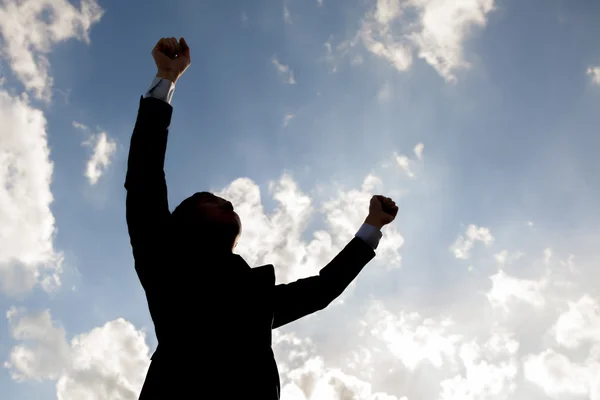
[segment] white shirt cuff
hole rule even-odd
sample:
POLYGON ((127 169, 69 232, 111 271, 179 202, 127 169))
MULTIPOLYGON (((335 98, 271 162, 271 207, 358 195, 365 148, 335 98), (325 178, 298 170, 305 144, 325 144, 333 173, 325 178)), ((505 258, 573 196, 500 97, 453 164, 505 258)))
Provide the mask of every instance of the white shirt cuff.
POLYGON ((166 102, 170 104, 175 88, 175 84, 169 80, 163 78, 155 77, 150 87, 144 96, 145 98, 149 97, 153 97, 161 100, 166 102))
POLYGON ((364 223, 360 228, 354 237, 360 238, 368 244, 375 250, 377 247, 382 236, 382 232, 375 227, 369 224, 364 223))

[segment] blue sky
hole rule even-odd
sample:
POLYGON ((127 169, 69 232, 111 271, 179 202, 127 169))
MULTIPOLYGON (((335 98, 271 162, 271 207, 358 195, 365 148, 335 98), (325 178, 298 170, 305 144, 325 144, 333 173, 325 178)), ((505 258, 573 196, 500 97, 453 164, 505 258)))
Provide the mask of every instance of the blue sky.
MULTIPOLYGON (((597 287, 598 196, 600 101, 600 3, 556 1, 424 0, 201 2, 112 1, 6 0, 0 2, 1 65, 0 121, 0 305, 7 317, 0 320, 0 352, 5 363, 0 376, 3 399, 136 399, 156 342, 143 293, 135 274, 124 217, 124 181, 127 152, 139 101, 156 72, 150 51, 160 36, 185 36, 192 50, 192 65, 177 84, 166 165, 171 208, 195 191, 212 190, 232 200, 245 226, 238 252, 252 265, 275 264, 279 283, 316 273, 352 237, 366 215, 370 195, 381 193, 393 197, 401 208, 397 220, 386 228, 377 255, 337 303, 328 309, 275 332, 274 347, 281 370, 284 400, 340 399, 343 393, 370 400, 459 399, 600 399, 600 387, 594 378, 600 371, 600 296, 597 287)), ((201 318, 190 314, 190 325, 201 318)))

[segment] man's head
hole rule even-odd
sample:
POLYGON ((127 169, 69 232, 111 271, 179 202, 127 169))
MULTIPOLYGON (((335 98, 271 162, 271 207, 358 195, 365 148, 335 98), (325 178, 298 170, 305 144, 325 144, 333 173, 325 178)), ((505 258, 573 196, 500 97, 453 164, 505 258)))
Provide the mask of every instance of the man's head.
POLYGON ((198 192, 183 201, 173 212, 174 220, 178 227, 185 236, 193 241, 200 240, 217 250, 232 250, 236 245, 241 232, 241 222, 239 216, 235 212, 232 203, 209 192, 198 192))

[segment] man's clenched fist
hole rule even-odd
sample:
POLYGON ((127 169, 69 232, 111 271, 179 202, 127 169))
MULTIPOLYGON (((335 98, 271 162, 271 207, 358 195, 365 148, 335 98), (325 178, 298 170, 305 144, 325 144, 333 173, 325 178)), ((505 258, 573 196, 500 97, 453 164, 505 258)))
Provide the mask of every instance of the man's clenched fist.
POLYGON ((394 201, 390 198, 379 195, 376 195, 371 198, 369 209, 369 213, 364 222, 374 226, 379 229, 393 221, 397 215, 398 209, 394 201))
POLYGON ((182 38, 178 41, 173 37, 169 38, 161 38, 152 50, 152 55, 156 64, 158 71, 156 76, 159 77, 168 79, 175 83, 179 78, 191 64, 190 50, 184 38, 182 38))

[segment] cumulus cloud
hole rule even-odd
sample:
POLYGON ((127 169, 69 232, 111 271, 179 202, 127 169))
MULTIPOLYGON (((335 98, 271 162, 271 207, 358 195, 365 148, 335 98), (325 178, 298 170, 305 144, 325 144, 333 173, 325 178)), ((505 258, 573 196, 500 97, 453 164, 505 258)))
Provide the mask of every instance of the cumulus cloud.
POLYGON ((566 348, 576 348, 584 343, 595 344, 600 344, 600 305, 597 299, 586 293, 582 297, 575 301, 568 302, 568 310, 561 314, 552 330, 555 334, 555 339, 558 344, 566 348))
POLYGON ((391 63, 397 70, 404 71, 410 68, 413 62, 412 49, 408 41, 399 39, 397 34, 392 28, 391 23, 401 15, 402 11, 400 1, 378 0, 374 8, 366 13, 357 36, 367 50, 376 56, 384 59, 391 63))
POLYGON ((92 26, 102 18, 103 11, 95 0, 82 0, 78 9, 67 0, 5 0, 0 7, 0 34, 3 39, 1 54, 9 63, 13 73, 23 84, 26 90, 31 92, 38 99, 49 100, 51 96, 52 78, 49 74, 49 64, 47 56, 55 44, 74 38, 89 44, 89 33, 92 26))
MULTIPOLYGON (((223 189, 215 192, 219 195, 232 201, 243 223, 242 237, 236 250, 241 255, 252 265, 273 264, 278 268, 278 281, 287 282, 316 273, 340 251, 354 235, 363 222, 368 212, 368 206, 375 189, 381 186, 381 180, 373 175, 368 175, 360 188, 349 190, 338 189, 330 197, 323 200, 320 205, 315 205, 313 199, 307 194, 302 192, 290 174, 286 173, 277 180, 269 183, 268 187, 269 193, 278 204, 273 213, 266 213, 262 204, 260 189, 254 182, 246 178, 239 178, 223 189), (326 229, 318 230, 306 238, 305 230, 313 216, 318 213, 322 215, 326 224, 326 229)), ((404 240, 395 225, 385 227, 384 235, 377 250, 377 259, 388 265, 398 265, 400 261, 400 249, 404 240)))
POLYGON ((274 330, 273 341, 273 349, 278 362, 282 378, 282 387, 281 398, 293 400, 347 399, 382 400, 407 400, 406 397, 398 397, 383 392, 375 391, 369 382, 347 373, 339 368, 330 368, 325 365, 325 360, 320 356, 313 342, 307 338, 302 338, 293 333, 282 333, 274 330))
POLYGON ((69 343, 65 330, 56 323, 48 310, 36 313, 29 313, 25 310, 12 308, 7 314, 11 334, 14 339, 22 342, 12 348, 4 366, 10 370, 12 378, 17 381, 34 380, 49 380, 56 381, 57 398, 64 400, 88 399, 93 400, 109 399, 120 400, 135 400, 139 394, 149 365, 149 349, 145 341, 145 334, 123 319, 117 319, 72 338, 69 343))
MULTIPOLYGON (((541 264, 555 273, 535 279, 519 278, 501 270, 492 274, 493 286, 486 295, 487 301, 460 303, 460 299, 446 307, 426 308, 418 312, 394 301, 368 300, 369 306, 362 309, 357 331, 348 330, 341 353, 331 354, 321 343, 288 331, 274 334, 275 352, 282 368, 283 391, 290 399, 343 398, 371 399, 380 398, 427 398, 444 400, 509 399, 585 398, 596 399, 600 393, 597 377, 600 372, 600 301, 587 293, 569 300, 577 290, 564 292, 556 285, 563 270, 562 261, 558 257, 547 259, 547 251, 542 251, 545 261, 541 264), (506 318, 505 309, 496 307, 499 302, 517 302, 509 310, 516 323, 506 318), (504 285, 506 296, 489 296, 504 285), (536 391, 523 384, 522 377, 540 389, 536 391), (541 323, 541 329, 531 329, 541 323), (465 313, 456 312, 459 306, 465 313)), ((518 258, 519 262, 536 264, 539 257, 528 258, 523 255, 518 258)), ((488 267, 494 268, 497 264, 492 252, 488 252, 488 267)), ((569 272, 561 278, 577 279, 569 272)))
MULTIPOLYGON (((333 242, 336 246, 336 249, 340 249, 348 241, 354 233, 355 227, 360 225, 363 221, 371 198, 377 192, 383 192, 383 183, 381 179, 372 174, 366 176, 360 189, 354 189, 347 191, 338 188, 335 196, 324 203, 321 211, 325 213, 326 222, 333 235, 333 242)), ((385 229, 384 235, 378 247, 377 251, 378 259, 384 263, 391 267, 400 265, 401 258, 400 254, 400 250, 404 243, 404 239, 399 230, 398 224, 389 224, 385 229)))
POLYGON ((555 324, 548 332, 554 337, 556 346, 547 348, 539 353, 528 355, 524 360, 524 377, 539 386, 548 396, 557 399, 573 396, 580 396, 594 400, 600 398, 600 384, 597 379, 600 374, 600 303, 598 299, 586 293, 576 300, 568 302, 568 309, 558 316, 555 324))
MULTIPOLYGON (((373 175, 367 175, 359 189, 335 192, 316 207, 311 196, 302 192, 290 174, 284 174, 281 178, 268 184, 269 195, 279 204, 272 213, 266 213, 262 205, 260 188, 248 178, 237 179, 219 193, 233 201, 244 223, 244 232, 239 251, 252 266, 271 262, 278 267, 278 280, 285 282, 316 273, 350 240, 365 218, 372 191, 381 185, 381 180, 373 175), (323 215, 327 228, 313 233, 313 237, 306 241, 302 235, 312 214, 319 210, 323 215)), ((56 381, 57 397, 63 399, 135 399, 141 387, 148 365, 148 350, 144 334, 124 319, 117 319, 67 340, 67 333, 52 317, 49 311, 30 313, 12 308, 7 315, 12 337, 19 343, 12 348, 4 366, 10 370, 12 378, 19 381, 42 380, 56 381)), ((398 399, 394 396, 373 391, 369 383, 347 374, 340 369, 326 367, 308 339, 277 331, 274 335, 274 348, 286 358, 280 368, 285 381, 284 392, 298 395, 300 399, 319 399, 338 394, 344 398, 353 393, 361 399, 398 399)), ((396 228, 389 226, 386 231, 377 256, 379 262, 392 263, 399 261, 399 251, 403 240, 396 228)))
POLYGON ((90 185, 95 185, 110 165, 117 147, 115 141, 108 136, 106 132, 103 131, 96 133, 91 132, 87 126, 77 122, 73 122, 74 127, 85 132, 88 138, 81 144, 84 146, 92 149, 89 160, 86 165, 85 174, 89 181, 90 185))
POLYGON ((441 390, 439 400, 470 400, 494 398, 509 398, 514 392, 516 388, 516 380, 519 369, 517 354, 520 344, 509 334, 494 332, 483 344, 479 344, 475 339, 461 345, 458 354, 458 359, 462 365, 464 372, 440 382, 441 390))
POLYGON ((392 313, 380 303, 374 303, 368 313, 368 319, 362 322, 365 328, 370 330, 370 334, 382 341, 390 353, 408 369, 413 370, 421 363, 426 361, 435 367, 440 368, 444 363, 446 359, 453 357, 456 350, 456 345, 462 337, 451 332, 453 322, 450 318, 439 321, 424 317, 417 312, 408 312, 401 310, 399 314, 392 313))
POLYGON ((600 85, 600 67, 590 67, 587 69, 587 73, 591 78, 593 83, 599 85, 600 85))
POLYGON ((408 3, 419 15, 419 27, 406 35, 417 48, 418 56, 426 61, 442 76, 449 81, 455 80, 454 71, 460 68, 467 68, 471 65, 464 59, 463 49, 465 41, 473 28, 486 26, 487 16, 494 8, 494 0, 474 0, 451 2, 440 0, 413 0, 408 3))
MULTIPOLYGON (((307 329, 300 321, 273 332, 273 346, 280 368, 283 398, 303 400, 332 399, 403 400, 423 398, 449 400, 503 399, 532 400, 578 396, 594 399, 598 396, 596 377, 600 371, 600 305, 597 296, 581 291, 581 276, 576 271, 593 271, 594 266, 578 265, 578 269, 565 267, 574 263, 570 255, 566 257, 543 246, 530 254, 513 248, 522 246, 518 236, 512 244, 503 242, 501 251, 484 245, 481 249, 479 276, 468 274, 469 290, 462 290, 465 278, 457 276, 443 286, 460 285, 456 299, 440 304, 428 297, 421 306, 377 294, 371 298, 362 298, 350 308, 337 308, 336 323, 320 320, 323 330, 307 329), (345 340, 325 340, 324 336, 335 334, 336 329, 343 329, 345 340)), ((276 266, 279 282, 286 282, 315 273, 351 238, 362 222, 371 194, 385 188, 385 181, 374 173, 367 174, 359 187, 352 189, 334 188, 324 193, 302 191, 290 173, 268 184, 264 193, 250 178, 237 179, 217 193, 232 200, 242 218, 244 229, 238 252, 253 266, 272 262, 276 266), (324 227, 306 235, 310 222, 317 214, 325 223, 324 227), (275 200, 275 206, 271 212, 264 209, 263 202, 267 196, 275 200)), ((141 386, 148 364, 148 351, 143 334, 126 321, 118 319, 68 340, 65 331, 51 317, 50 312, 33 313, 12 309, 8 314, 11 335, 18 343, 12 348, 6 366, 16 380, 54 380, 61 399, 94 398, 134 399, 141 386)), ((396 225, 386 228, 376 259, 378 264, 393 265, 398 262, 403 240, 396 225)), ((471 225, 462 236, 461 254, 469 254, 464 242, 492 243, 491 229, 471 225)), ((425 292, 423 297, 437 296, 418 282, 412 288, 425 292)), ((439 251, 451 258, 444 246, 439 251)), ((338 306, 350 307, 349 302, 338 306)))
POLYGON ((296 84, 295 76, 293 70, 287 65, 281 63, 277 57, 278 56, 273 56, 272 61, 272 63, 276 69, 279 75, 284 78, 285 82, 291 85, 296 84))
MULTIPOLYGON (((0 129, 0 237, 3 245, 0 251, 0 287, 4 293, 11 295, 23 295, 39 284, 46 291, 55 290, 60 284, 62 255, 54 249, 55 220, 49 207, 53 199, 50 189, 53 169, 47 142, 46 121, 43 111, 32 106, 26 93, 16 96, 4 90, 0 90, 0 112, 3 123, 0 129)), ((101 17, 103 12, 94 0, 83 0, 78 9, 65 0, 6 0, 0 6, 0 34, 3 38, 0 50, 14 75, 35 98, 47 101, 51 98, 52 79, 49 73, 48 55, 54 44, 74 38, 89 43, 89 30, 101 17)))
POLYGON ((0 222, 0 286, 3 292, 10 295, 21 295, 30 291, 37 283, 47 290, 52 290, 60 284, 60 276, 63 255, 54 248, 55 221, 50 208, 53 198, 50 188, 52 177, 53 167, 47 142, 47 123, 42 111, 31 106, 26 97, 13 97, 5 91, 0 91, 0 119, 2 123, 0 127, 0 222))
POLYGON ((596 361, 586 361, 585 365, 574 363, 566 356, 559 353, 552 349, 548 349, 537 355, 528 356, 525 360, 524 367, 524 375, 526 379, 538 385, 546 394, 552 398, 557 399, 574 396, 595 400, 599 398, 600 394, 600 388, 598 387, 597 378, 600 373, 600 364, 596 361))
POLYGON ((400 72, 412 68, 414 52, 436 70, 446 81, 451 82, 456 80, 455 72, 460 69, 465 69, 471 67, 464 55, 465 43, 474 28, 486 26, 488 14, 494 10, 494 0, 477 0, 455 1, 433 0, 377 0, 375 4, 363 17, 359 31, 354 38, 344 43, 341 50, 345 52, 361 43, 369 53, 387 61, 400 72))
POLYGON ((501 270, 490 277, 492 283, 492 287, 487 294, 488 299, 493 306, 501 307, 508 311, 508 303, 512 301, 518 301, 526 303, 536 307, 543 307, 545 303, 542 291, 546 284, 544 279, 537 280, 521 279, 511 276, 501 270))
POLYGON ((454 243, 450 247, 450 251, 454 254, 456 258, 465 260, 470 258, 472 248, 476 242, 480 242, 485 245, 489 245, 493 242, 494 238, 491 233, 489 228, 475 226, 477 225, 469 224, 464 235, 459 235, 454 243))

